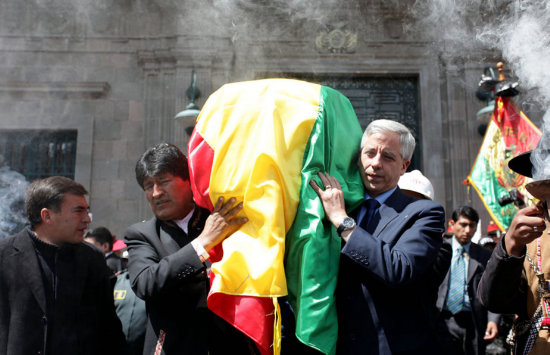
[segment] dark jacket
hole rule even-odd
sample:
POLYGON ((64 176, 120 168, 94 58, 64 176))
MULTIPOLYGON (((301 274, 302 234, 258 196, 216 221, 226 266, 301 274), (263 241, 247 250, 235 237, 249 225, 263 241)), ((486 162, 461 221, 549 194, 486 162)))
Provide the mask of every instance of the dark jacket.
MULTIPOLYGON (((480 301, 491 311, 518 315, 516 334, 516 353, 522 353, 529 334, 529 322, 540 302, 540 297, 538 289, 539 280, 531 265, 526 258, 526 254, 530 255, 535 265, 538 265, 537 254, 537 239, 527 245, 524 255, 520 257, 508 255, 505 248, 505 238, 502 239, 495 248, 482 277, 477 291, 480 301)), ((550 354, 550 331, 541 328, 529 354, 550 354)), ((550 279, 550 243, 546 233, 540 238, 542 269, 546 281, 550 279)))
POLYGON ((125 269, 126 269, 126 267, 123 260, 113 252, 106 257, 105 256, 105 261, 110 270, 115 274, 125 269))
MULTIPOLYGON (((491 251, 472 242, 469 249, 469 261, 467 273, 467 289, 470 302, 472 319, 475 327, 474 347, 479 355, 484 353, 486 343, 483 339, 488 321, 492 321, 498 324, 500 320, 500 315, 489 312, 481 303, 477 296, 478 286, 488 261, 491 256, 491 251)), ((449 287, 449 271, 441 284, 436 305, 439 311, 443 311, 449 287)))
POLYGON ((57 355, 62 354, 124 354, 127 350, 120 322, 115 312, 112 290, 109 279, 110 270, 106 267, 103 254, 86 243, 61 246, 56 259, 57 291, 57 300, 54 307, 47 307, 46 296, 40 262, 34 247, 30 229, 26 229, 18 234, 0 241, 0 354, 14 355, 45 354, 57 355))
POLYGON ((338 354, 393 354, 402 352, 425 354, 435 353, 432 326, 433 304, 429 304, 426 294, 426 285, 432 276, 433 264, 441 246, 444 227, 444 212, 442 206, 432 201, 415 199, 403 193, 398 188, 379 209, 379 217, 375 216, 373 222, 376 226, 372 234, 359 227, 354 230, 342 251, 336 302, 338 307, 339 325, 338 354))
POLYGON ((163 354, 222 354, 235 349, 235 353, 247 354, 232 347, 249 346, 245 343, 244 336, 211 312, 206 305, 206 299, 209 289, 209 281, 206 270, 206 265, 201 262, 190 242, 199 235, 209 214, 207 210, 197 208, 189 223, 189 236, 174 224, 162 222, 156 218, 130 226, 124 234, 129 253, 129 271, 131 284, 137 296, 145 300, 148 318, 144 349, 144 354, 152 354, 157 344, 161 343, 163 354))

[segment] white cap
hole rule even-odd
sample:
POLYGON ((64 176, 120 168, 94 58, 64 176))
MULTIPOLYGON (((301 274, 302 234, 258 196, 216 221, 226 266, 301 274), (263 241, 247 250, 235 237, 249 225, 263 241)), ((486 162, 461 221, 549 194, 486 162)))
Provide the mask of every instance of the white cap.
POLYGON ((433 201, 434 195, 434 190, 432 185, 430 181, 418 170, 414 170, 410 172, 407 172, 401 176, 398 185, 402 190, 407 190, 419 193, 420 194, 433 201))
POLYGON ((479 244, 483 246, 486 244, 491 243, 496 244, 494 240, 492 239, 494 238, 488 237, 484 237, 480 239, 479 244))

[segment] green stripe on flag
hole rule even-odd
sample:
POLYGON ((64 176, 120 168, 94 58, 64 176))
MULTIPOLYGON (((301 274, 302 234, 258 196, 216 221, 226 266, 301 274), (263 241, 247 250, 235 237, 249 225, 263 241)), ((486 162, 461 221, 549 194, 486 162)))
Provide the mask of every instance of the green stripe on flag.
POLYGON ((318 116, 305 150, 301 175, 300 200, 295 220, 286 237, 286 247, 285 266, 290 303, 296 314, 296 335, 302 342, 327 354, 334 354, 336 350, 336 342, 338 333, 336 309, 334 295, 336 287, 341 246, 341 239, 325 217, 321 202, 314 190, 308 184, 313 177, 321 187, 317 172, 326 172, 338 179, 344 192, 347 210, 353 210, 361 204, 364 196, 364 190, 357 164, 357 156, 362 135, 362 131, 350 102, 346 97, 337 91, 323 86, 321 90, 321 97, 318 116))

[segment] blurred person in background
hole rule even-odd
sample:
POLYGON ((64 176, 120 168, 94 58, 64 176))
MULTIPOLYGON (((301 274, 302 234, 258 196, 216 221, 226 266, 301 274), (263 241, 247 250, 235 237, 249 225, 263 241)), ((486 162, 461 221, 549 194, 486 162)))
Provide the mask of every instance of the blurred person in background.
POLYGON ((110 281, 111 272, 106 265, 103 253, 82 240, 90 220, 85 188, 80 184, 64 177, 55 176, 34 181, 27 188, 26 213, 30 226, 14 236, 0 240, 0 354, 112 354, 126 354, 126 345, 120 321, 116 315, 110 281))
POLYGON ((105 227, 99 227, 94 229, 87 233, 84 239, 87 242, 96 246, 101 249, 104 254, 106 263, 115 275, 125 268, 123 262, 119 256, 113 251, 113 246, 114 238, 110 231, 105 227))
POLYGON ((498 334, 499 315, 489 312, 479 301, 477 297, 477 288, 484 270, 491 255, 490 251, 476 244, 471 242, 479 221, 479 216, 476 210, 469 206, 463 206, 454 210, 452 214, 453 237, 450 242, 452 249, 452 257, 450 269, 440 286, 437 302, 437 307, 441 311, 438 324, 439 336, 442 346, 442 353, 449 354, 484 354, 487 342, 493 340, 498 334))

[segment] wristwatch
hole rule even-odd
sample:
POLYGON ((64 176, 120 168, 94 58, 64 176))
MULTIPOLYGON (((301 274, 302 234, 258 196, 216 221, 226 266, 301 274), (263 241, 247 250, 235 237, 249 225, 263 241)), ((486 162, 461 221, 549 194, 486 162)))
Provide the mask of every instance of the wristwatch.
POLYGON ((344 219, 337 229, 338 236, 339 234, 340 236, 342 232, 353 228, 356 226, 356 223, 354 219, 350 217, 345 217, 344 219))

